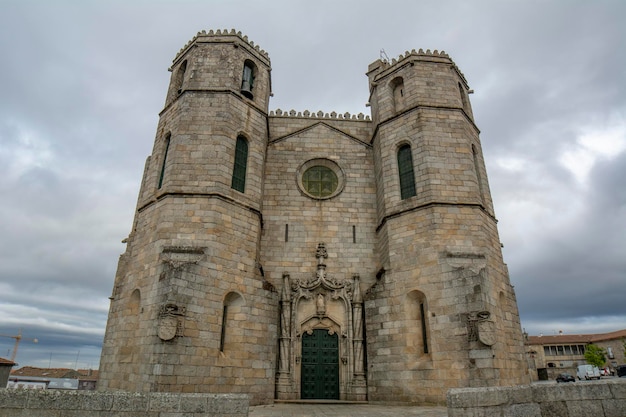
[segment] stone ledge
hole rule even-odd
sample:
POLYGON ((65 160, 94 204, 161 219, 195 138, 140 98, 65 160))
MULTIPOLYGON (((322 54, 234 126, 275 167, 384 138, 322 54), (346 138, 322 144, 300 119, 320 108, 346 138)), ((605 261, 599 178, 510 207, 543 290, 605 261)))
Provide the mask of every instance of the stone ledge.
POLYGON ((542 384, 508 387, 462 388, 449 390, 447 394, 448 417, 498 417, 503 416, 518 417, 586 417, 592 415, 596 417, 621 417, 626 416, 626 378, 561 384, 542 384))
POLYGON ((106 392, 82 391, 23 390, 3 389, 0 392, 0 417, 7 417, 19 415, 42 415, 51 416, 77 414, 96 416, 133 416, 158 417, 168 413, 182 413, 186 416, 221 417, 244 417, 248 416, 249 396, 241 394, 201 394, 155 393, 106 392))

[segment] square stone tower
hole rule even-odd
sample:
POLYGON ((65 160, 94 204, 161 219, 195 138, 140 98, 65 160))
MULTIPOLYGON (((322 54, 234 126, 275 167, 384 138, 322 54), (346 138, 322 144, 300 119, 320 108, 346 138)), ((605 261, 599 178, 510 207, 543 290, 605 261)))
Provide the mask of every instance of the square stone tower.
POLYGON ((99 390, 249 393, 253 404, 271 403, 276 399, 368 400, 407 403, 444 403, 447 388, 510 385, 529 382, 515 295, 503 260, 479 137, 470 107, 467 81, 445 52, 411 51, 390 62, 377 60, 368 67, 371 116, 269 110, 271 64, 268 55, 239 32, 200 32, 174 58, 171 81, 151 156, 147 160, 133 226, 118 267, 101 360, 99 390))

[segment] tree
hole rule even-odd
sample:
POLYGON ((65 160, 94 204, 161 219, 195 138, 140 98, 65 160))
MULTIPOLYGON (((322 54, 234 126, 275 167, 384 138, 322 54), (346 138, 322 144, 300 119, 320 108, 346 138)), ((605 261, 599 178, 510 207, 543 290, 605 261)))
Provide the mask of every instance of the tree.
POLYGON ((592 344, 588 344, 585 348, 584 356, 587 363, 595 366, 599 368, 603 368, 606 361, 606 353, 605 349, 596 345, 592 344))

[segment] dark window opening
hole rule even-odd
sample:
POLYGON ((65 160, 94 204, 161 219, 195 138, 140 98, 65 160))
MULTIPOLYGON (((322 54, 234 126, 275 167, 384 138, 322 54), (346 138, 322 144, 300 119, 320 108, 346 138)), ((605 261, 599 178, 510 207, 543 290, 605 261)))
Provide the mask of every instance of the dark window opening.
POLYGON ((239 136, 237 139, 235 151, 235 156, 231 188, 243 193, 245 189, 245 184, 247 164, 248 148, 248 142, 243 136, 239 136))
POLYGON ((352 237, 353 243, 356 243, 356 227, 354 224, 352 227, 352 237))
POLYGON ((429 353, 428 344, 427 331, 426 324, 426 320, 424 304, 420 302, 420 309, 421 327, 422 333, 423 351, 425 354, 429 353))
POLYGON ((256 73, 256 68, 254 64, 250 61, 246 61, 244 64, 242 79, 241 90, 242 94, 249 99, 253 99, 253 92, 254 84, 256 73))
POLYGON ((285 242, 288 242, 288 236, 289 238, 288 234, 289 230, 288 224, 285 224, 285 242))
POLYGON ((220 342, 220 351, 224 353, 225 341, 226 334, 227 318, 227 314, 228 306, 224 304, 223 309, 223 315, 221 331, 220 342))
POLYGON ((161 167, 158 185, 158 190, 162 187, 164 179, 166 165, 167 159, 170 143, 171 136, 172 135, 168 134, 165 140, 165 148, 164 152, 162 165, 161 167))
POLYGON ((401 199, 406 199, 416 195, 414 173, 411 149, 410 145, 404 145, 399 148, 397 155, 399 175, 400 185, 401 199))

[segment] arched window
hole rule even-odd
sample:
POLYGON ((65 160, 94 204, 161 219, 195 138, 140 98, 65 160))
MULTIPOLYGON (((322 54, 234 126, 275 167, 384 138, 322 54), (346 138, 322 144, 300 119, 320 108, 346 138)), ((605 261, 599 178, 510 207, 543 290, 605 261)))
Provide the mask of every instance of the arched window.
POLYGON ((392 90, 393 100, 394 113, 400 112, 404 107, 404 97, 405 95, 403 79, 401 77, 397 77, 391 81, 390 86, 392 90))
POLYGON ((406 199, 416 195, 414 172, 411 149, 410 145, 406 144, 401 146, 398 150, 397 156, 399 176, 401 196, 401 199, 406 199))
POLYGON ((231 188, 243 193, 245 189, 245 185, 248 151, 248 143, 244 136, 238 136, 236 143, 234 165, 231 186, 231 188))
POLYGON ((177 70, 176 73, 175 83, 174 88, 175 86, 175 90, 179 95, 182 91, 182 87, 184 80, 185 73, 187 68, 187 60, 186 60, 181 63, 181 64, 177 70))
POLYGON ((430 352, 429 345, 429 338, 428 311, 425 293, 415 290, 407 294, 406 301, 407 303, 406 310, 408 314, 407 321, 408 321, 407 332, 412 340, 412 343, 420 354, 427 354, 430 352))
POLYGON ((253 95, 254 83, 256 76, 257 69, 254 63, 247 59, 244 63, 242 78, 241 92, 244 96, 250 99, 253 99, 253 95))
POLYGON ((226 295, 223 304, 223 310, 220 343, 220 352, 225 352, 230 344, 236 344, 243 341, 243 328, 236 323, 241 320, 241 316, 242 308, 244 304, 244 300, 242 296, 235 292, 231 292, 226 295))
POLYGON ((165 147, 163 155, 163 159, 160 172, 158 186, 159 190, 162 187, 164 179, 166 165, 169 148, 170 144, 171 134, 168 133, 165 139, 165 147))

